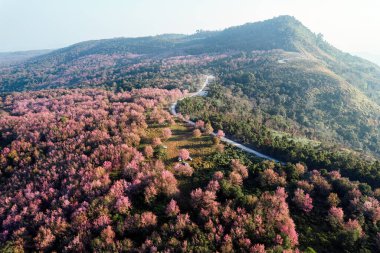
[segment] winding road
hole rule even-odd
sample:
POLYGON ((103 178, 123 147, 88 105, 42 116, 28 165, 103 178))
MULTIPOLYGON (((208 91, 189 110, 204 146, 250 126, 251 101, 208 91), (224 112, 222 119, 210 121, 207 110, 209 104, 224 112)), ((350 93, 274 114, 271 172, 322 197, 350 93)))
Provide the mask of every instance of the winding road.
MULTIPOLYGON (((222 141, 246 152, 254 155, 260 158, 268 160, 271 160, 275 162, 281 162, 276 159, 267 155, 261 153, 253 149, 243 145, 239 143, 225 137, 222 137, 221 140, 222 141)), ((197 96, 204 96, 207 94, 204 90, 211 80, 215 78, 214 76, 210 75, 208 75, 202 86, 197 92, 191 93, 184 97, 174 102, 170 107, 170 111, 174 116, 178 116, 178 114, 176 110, 177 103, 185 98, 197 96)), ((190 120, 185 120, 184 118, 184 121, 190 125, 191 125, 195 126, 195 122, 194 122, 190 120)), ((212 133, 213 136, 216 136, 216 133, 212 133)))

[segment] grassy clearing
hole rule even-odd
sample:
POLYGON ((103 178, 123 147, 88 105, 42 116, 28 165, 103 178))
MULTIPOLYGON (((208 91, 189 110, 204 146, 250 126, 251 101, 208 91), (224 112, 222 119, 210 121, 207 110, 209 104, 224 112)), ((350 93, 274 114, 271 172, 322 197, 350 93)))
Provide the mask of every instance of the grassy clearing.
MULTIPOLYGON (((194 169, 194 175, 191 177, 177 177, 181 191, 181 194, 189 194, 190 189, 197 185, 198 178, 194 176, 200 172, 196 170, 208 170, 213 168, 215 164, 213 164, 205 158, 215 153, 216 150, 210 135, 204 135, 199 138, 194 138, 192 132, 194 128, 183 122, 177 121, 177 124, 169 127, 172 131, 172 137, 167 140, 162 140, 163 144, 167 147, 166 158, 164 161, 168 168, 172 169, 174 165, 178 162, 178 153, 180 149, 188 149, 193 160, 188 162, 194 169)), ((151 139, 155 137, 161 137, 162 130, 168 126, 156 125, 151 125, 147 130, 147 139, 151 139)))
MULTIPOLYGON (((167 156, 165 160, 166 165, 173 166, 178 160, 178 153, 180 149, 185 149, 189 150, 190 154, 194 161, 188 162, 192 165, 202 164, 203 167, 210 168, 204 162, 204 157, 212 154, 216 151, 212 141, 211 136, 204 135, 199 138, 194 138, 192 134, 193 127, 187 126, 186 123, 181 122, 177 122, 177 124, 169 127, 172 131, 172 137, 167 140, 163 140, 163 145, 167 146, 167 156)), ((147 137, 150 139, 156 137, 161 137, 162 130, 166 127, 164 126, 150 126, 147 131, 147 137)))

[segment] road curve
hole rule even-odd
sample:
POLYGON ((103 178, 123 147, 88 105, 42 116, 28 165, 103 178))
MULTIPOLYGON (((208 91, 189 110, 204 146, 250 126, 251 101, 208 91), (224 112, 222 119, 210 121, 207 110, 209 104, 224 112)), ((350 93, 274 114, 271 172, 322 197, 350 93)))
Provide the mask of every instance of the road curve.
MULTIPOLYGON (((221 137, 221 141, 231 145, 246 152, 254 155, 260 158, 268 160, 271 160, 275 162, 281 162, 276 159, 267 155, 261 153, 253 149, 243 145, 239 143, 225 137, 221 137)), ((211 80, 215 78, 215 77, 211 75, 206 75, 206 79, 201 87, 197 92, 191 93, 184 97, 178 100, 171 104, 170 108, 170 112, 175 116, 179 116, 176 110, 176 108, 178 101, 182 100, 185 98, 197 96, 205 96, 206 94, 204 90, 211 80)), ((190 125, 195 126, 195 122, 188 120, 184 119, 184 121, 190 125)), ((212 133, 213 136, 216 136, 216 133, 212 133)))

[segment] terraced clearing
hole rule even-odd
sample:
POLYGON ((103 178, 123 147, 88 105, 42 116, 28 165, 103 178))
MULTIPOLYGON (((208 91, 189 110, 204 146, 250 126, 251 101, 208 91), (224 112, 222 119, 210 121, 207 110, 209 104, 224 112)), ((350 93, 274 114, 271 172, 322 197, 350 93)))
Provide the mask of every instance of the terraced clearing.
MULTIPOLYGON (((182 176, 176 176, 179 184, 180 193, 183 197, 178 198, 182 205, 186 206, 189 204, 187 200, 191 190, 198 186, 202 186, 209 178, 210 174, 214 173, 215 168, 215 164, 214 164, 206 158, 211 156, 217 152, 212 140, 212 136, 203 134, 200 138, 194 138, 192 132, 194 128, 186 123, 177 120, 175 125, 169 127, 172 131, 173 136, 166 141, 162 140, 162 145, 166 146, 166 158, 163 160, 169 169, 173 169, 174 165, 178 162, 178 153, 180 149, 188 149, 193 160, 191 161, 187 161, 194 170, 194 174, 190 177, 182 176)), ((161 137, 162 130, 169 126, 159 125, 151 126, 147 129, 147 138, 161 137)), ((173 174, 174 170, 172 170, 173 174)))
MULTIPOLYGON (((191 166, 198 166, 202 165, 203 168, 210 168, 212 164, 206 164, 203 158, 214 153, 216 151, 214 146, 212 140, 211 136, 206 135, 202 135, 202 137, 198 138, 193 137, 192 132, 194 128, 192 126, 188 126, 186 123, 177 121, 177 124, 169 127, 172 131, 173 136, 166 141, 162 140, 164 146, 168 147, 167 148, 165 163, 172 167, 178 160, 178 153, 180 149, 185 149, 189 150, 190 154, 194 161, 189 162, 191 166)), ((147 138, 161 137, 162 130, 167 126, 159 125, 155 125, 148 128, 147 133, 147 138)))

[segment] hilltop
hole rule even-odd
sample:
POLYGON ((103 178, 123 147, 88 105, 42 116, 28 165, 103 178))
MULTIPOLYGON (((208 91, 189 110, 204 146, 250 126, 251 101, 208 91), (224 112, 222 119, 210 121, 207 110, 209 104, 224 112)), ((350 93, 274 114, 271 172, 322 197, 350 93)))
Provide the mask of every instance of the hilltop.
MULTIPOLYGON (((99 70, 104 63, 110 61, 115 65, 111 67, 119 68, 118 64, 127 65, 146 59, 161 59, 175 56, 188 55, 220 54, 238 52, 245 52, 280 49, 287 52, 297 52, 312 60, 317 60, 348 82, 359 89, 378 103, 380 103, 380 67, 367 61, 343 52, 335 48, 325 41, 322 35, 313 33, 299 21, 290 16, 279 16, 279 17, 260 22, 251 23, 226 29, 221 31, 215 31, 199 32, 192 35, 168 34, 156 36, 136 38, 121 38, 87 41, 28 59, 22 66, 28 71, 22 77, 13 79, 15 74, 11 75, 12 80, 4 79, 0 89, 6 91, 40 88, 46 87, 37 85, 42 81, 33 79, 34 86, 30 84, 32 80, 24 80, 29 75, 34 75, 43 68, 68 68, 68 65, 79 65, 83 60, 99 62, 99 70), (131 58, 140 60, 126 62, 125 58, 131 58)), ((58 79, 62 73, 53 71, 53 75, 58 79)), ((69 85, 63 82, 60 86, 69 85)), ((78 66, 79 69, 87 66, 78 66)))
POLYGON ((7 66, 14 65, 40 55, 46 54, 52 51, 53 50, 49 50, 45 49, 47 50, 35 50, 27 51, 7 52, 0 52, 0 67, 3 66, 7 66))

